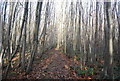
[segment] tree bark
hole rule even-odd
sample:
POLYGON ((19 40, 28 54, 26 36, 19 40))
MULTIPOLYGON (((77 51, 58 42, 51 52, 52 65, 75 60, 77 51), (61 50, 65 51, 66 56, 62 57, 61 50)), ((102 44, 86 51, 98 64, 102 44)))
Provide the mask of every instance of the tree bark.
POLYGON ((96 63, 97 59, 96 55, 97 57, 97 52, 98 50, 97 49, 98 45, 97 47, 98 43, 98 40, 97 42, 98 38, 98 2, 96 2, 96 23, 95 32, 95 36, 94 49, 94 57, 93 62, 96 63))
POLYGON ((34 58, 35 54, 37 50, 38 40, 38 36, 40 23, 40 20, 42 7, 43 2, 38 2, 37 4, 36 13, 36 17, 35 28, 33 40, 33 44, 31 52, 31 54, 27 68, 26 73, 29 73, 31 71, 34 58))
POLYGON ((8 50, 7 48, 8 54, 8 60, 10 60, 11 56, 11 50, 10 52, 11 47, 10 44, 11 34, 10 36, 11 32, 11 28, 12 22, 12 17, 13 11, 14 3, 10 2, 10 9, 9 13, 10 11, 9 20, 8 28, 7 32, 8 30, 7 37, 7 44, 8 50))
POLYGON ((7 2, 5 2, 5 4, 3 8, 4 8, 3 13, 4 11, 3 15, 4 13, 3 18, 2 22, 1 20, 2 24, 2 33, 1 31, 2 35, 1 33, 2 37, 2 47, 1 51, 2 61, 2 67, 4 67, 4 60, 3 59, 5 55, 5 49, 6 51, 5 45, 6 47, 5 41, 6 43, 5 36, 5 24, 6 12, 7 6, 7 2), (3 53, 2 51, 3 48, 3 53))
POLYGON ((43 30, 43 38, 42 45, 43 49, 42 51, 44 54, 45 48, 45 41, 46 31, 48 18, 49 12, 49 2, 47 2, 45 15, 45 22, 43 30))
POLYGON ((22 58, 21 63, 22 71, 26 70, 25 69, 25 58, 26 44, 26 28, 28 16, 28 2, 25 2, 25 7, 24 14, 24 18, 22 24, 22 26, 24 26, 23 39, 23 45, 22 49, 21 60, 22 58))
POLYGON ((113 79, 113 36, 112 38, 113 27, 111 21, 112 23, 112 19, 111 8, 111 3, 110 2, 106 2, 106 16, 107 20, 108 32, 108 42, 107 40, 108 44, 108 59, 109 57, 108 62, 109 60, 108 66, 108 70, 107 68, 108 73, 108 77, 111 79, 113 79))

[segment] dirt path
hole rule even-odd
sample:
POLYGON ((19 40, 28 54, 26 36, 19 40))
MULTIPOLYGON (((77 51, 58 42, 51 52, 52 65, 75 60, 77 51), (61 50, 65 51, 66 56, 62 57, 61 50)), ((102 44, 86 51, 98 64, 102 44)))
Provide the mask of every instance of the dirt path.
MULTIPOLYGON (((20 73, 22 72, 20 72, 20 68, 12 69, 14 70, 10 71, 8 78, 9 79, 77 79, 75 80, 79 79, 81 80, 88 79, 92 79, 90 78, 94 75, 97 75, 95 76, 96 78, 98 74, 92 74, 88 76, 85 76, 84 74, 80 76, 77 76, 77 75, 74 70, 73 67, 76 67, 76 63, 78 67, 78 64, 79 66, 78 61, 74 61, 74 62, 73 64, 73 60, 68 58, 59 48, 59 50, 55 49, 50 49, 52 50, 48 50, 43 54, 41 59, 40 58, 39 56, 34 57, 36 58, 34 62, 33 61, 32 71, 27 75, 26 76, 25 72, 20 73), (44 60, 40 60, 42 59, 44 60)), ((85 70, 86 70, 86 68, 82 69, 85 70)), ((93 68, 95 71, 94 67, 93 68)))
POLYGON ((39 63, 37 64, 33 64, 33 71, 28 75, 27 76, 28 79, 42 79, 40 78, 45 79, 51 79, 49 78, 56 79, 75 79, 77 78, 75 73, 74 72, 70 70, 69 65, 70 67, 70 59, 69 59, 59 50, 51 49, 53 50, 50 50, 46 52, 47 56, 47 58, 46 58, 39 63))

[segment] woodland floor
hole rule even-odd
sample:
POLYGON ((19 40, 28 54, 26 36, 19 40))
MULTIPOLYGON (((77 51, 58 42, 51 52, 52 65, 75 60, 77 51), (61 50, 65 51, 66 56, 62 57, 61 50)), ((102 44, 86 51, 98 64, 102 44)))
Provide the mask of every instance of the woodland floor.
MULTIPOLYGON (((26 75, 25 72, 20 72, 21 69, 17 67, 9 71, 7 79, 30 79, 28 80, 35 79, 78 79, 82 80, 87 79, 94 79, 94 77, 96 78, 100 78, 100 74, 98 73, 100 73, 102 68, 100 67, 95 67, 97 66, 92 67, 88 67, 84 65, 83 66, 83 73, 85 70, 85 72, 89 70, 90 72, 91 73, 87 73, 91 75, 86 75, 86 73, 82 74, 81 73, 82 73, 79 69, 72 69, 79 66, 80 68, 80 63, 79 61, 75 61, 75 60, 71 58, 67 58, 69 57, 65 55, 62 51, 62 49, 58 49, 52 48, 54 49, 47 50, 42 56, 42 58, 39 54, 35 56, 35 59, 33 63, 32 70, 29 74, 26 75), (79 76, 78 73, 80 73, 80 74, 79 76), (75 71, 77 70, 77 72, 75 71)), ((117 71, 114 73, 118 73, 117 71)), ((119 76, 118 74, 117 76, 119 76)))
MULTIPOLYGON (((12 73, 13 74, 9 74, 8 79, 80 79, 79 76, 78 78, 76 74, 73 69, 72 71, 70 68, 70 66, 74 65, 71 63, 73 63, 71 59, 68 58, 65 54, 60 51, 60 49, 58 50, 54 48, 55 49, 48 50, 47 53, 46 51, 44 55, 45 55, 43 60, 35 60, 33 64, 33 68, 31 72, 29 73, 31 74, 25 75, 25 73, 17 72, 17 69, 10 73, 12 73)), ((36 57, 37 59, 40 57, 36 57)))
POLYGON ((46 53, 48 57, 46 57, 43 61, 42 59, 41 63, 38 63, 36 67, 36 64, 32 66, 34 67, 33 69, 34 71, 29 74, 31 75, 28 75, 28 78, 36 78, 34 79, 38 78, 37 79, 41 78, 48 79, 48 78, 57 79, 70 78, 68 79, 72 78, 70 79, 77 78, 75 74, 72 70, 69 69, 70 63, 70 59, 69 59, 64 55, 66 54, 64 54, 58 50, 53 49, 46 52, 46 53))

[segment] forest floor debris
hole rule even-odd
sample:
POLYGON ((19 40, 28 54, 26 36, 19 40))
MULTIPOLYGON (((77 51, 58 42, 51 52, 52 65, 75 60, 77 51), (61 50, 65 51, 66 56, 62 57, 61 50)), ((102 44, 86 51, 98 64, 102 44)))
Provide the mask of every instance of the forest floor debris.
MULTIPOLYGON (((8 79, 83 79, 85 78, 81 78, 79 75, 78 77, 74 70, 70 69, 71 65, 72 66, 74 67, 73 62, 74 61, 69 58, 63 53, 59 50, 54 49, 56 48, 50 50, 47 51, 47 53, 46 51, 44 55, 46 56, 44 59, 40 60, 35 60, 33 64, 33 68, 31 72, 29 74, 25 75, 25 72, 19 72, 19 69, 12 70, 12 72, 9 72, 12 74, 9 74, 8 79)), ((37 56, 35 57, 38 59, 40 59, 37 56)), ((90 77, 87 79, 91 79, 90 77)))

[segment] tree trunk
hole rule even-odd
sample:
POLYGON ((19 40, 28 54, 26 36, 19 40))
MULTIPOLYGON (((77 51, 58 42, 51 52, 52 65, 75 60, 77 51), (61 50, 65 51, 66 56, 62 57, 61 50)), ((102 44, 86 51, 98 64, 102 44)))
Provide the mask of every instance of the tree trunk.
POLYGON ((33 40, 33 44, 31 54, 27 68, 26 74, 27 73, 29 73, 30 72, 32 68, 32 64, 34 59, 35 54, 37 50, 38 40, 38 36, 40 23, 41 12, 42 8, 42 3, 44 2, 38 2, 37 4, 36 13, 36 17, 35 28, 33 40))
POLYGON ((110 43, 108 45, 108 59, 109 57, 108 61, 109 61, 108 65, 108 69, 107 72, 108 70, 108 75, 110 79, 113 79, 113 36, 112 38, 113 27, 111 23, 112 23, 112 19, 111 8, 111 3, 110 2, 106 2, 106 16, 107 20, 108 32, 108 41, 106 42, 110 43))
POLYGON ((1 33, 2 37, 2 47, 1 51, 2 61, 2 67, 4 67, 4 60, 3 60, 6 48, 5 47, 5 41, 6 43, 5 38, 5 24, 6 12, 7 6, 7 2, 5 2, 5 7, 3 11, 4 13, 3 20, 1 21, 2 23, 2 33, 1 31, 2 35, 1 33), (2 51, 3 48, 3 53, 2 51))
POLYGON ((45 22, 43 30, 43 38, 42 45, 43 49, 42 51, 44 54, 45 48, 45 41, 46 31, 48 18, 49 12, 49 2, 47 2, 45 15, 45 22))
POLYGON ((22 26, 24 26, 23 39, 23 45, 22 49, 21 60, 22 58, 21 63, 22 71, 26 70, 25 69, 25 57, 26 43, 26 28, 28 15, 28 2, 25 2, 25 7, 24 14, 24 18, 22 24, 22 26))
POLYGON ((9 14, 10 12, 9 19, 8 29, 7 32, 8 30, 7 36, 7 40, 8 50, 7 48, 8 52, 8 60, 10 60, 11 56, 11 51, 9 50, 11 49, 10 46, 11 48, 10 44, 11 34, 10 36, 11 32, 10 34, 11 30, 12 18, 13 11, 14 3, 12 2, 10 2, 10 9, 9 14))
POLYGON ((96 63, 97 59, 96 61, 97 57, 96 59, 97 53, 98 49, 97 51, 98 44, 98 40, 97 42, 98 38, 98 2, 96 2, 96 22, 95 35, 95 40, 94 44, 95 42, 94 47, 94 57, 93 62, 96 63))
MULTIPOLYGON (((0 71, 2 70, 2 67, 1 67, 2 66, 2 55, 1 52, 2 52, 2 17, 1 14, 0 14, 0 69, 1 69, 0 71)), ((0 13, 2 13, 1 11, 3 10, 1 10, 1 5, 0 5, 0 13)), ((1 73, 0 73, 0 76, 1 76, 1 73)), ((1 77, 0 78, 1 78, 1 77)), ((1 80, 1 79, 0 80, 1 80)))

